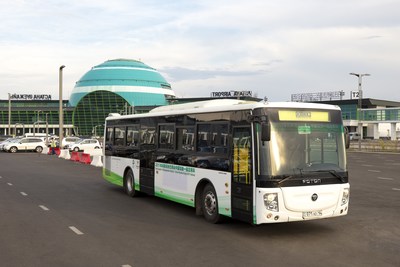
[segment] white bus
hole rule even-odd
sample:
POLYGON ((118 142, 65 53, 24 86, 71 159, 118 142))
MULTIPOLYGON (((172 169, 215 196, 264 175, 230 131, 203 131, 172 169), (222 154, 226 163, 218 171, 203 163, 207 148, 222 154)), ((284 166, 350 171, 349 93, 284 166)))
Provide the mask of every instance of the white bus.
POLYGON ((193 103, 159 107, 146 114, 128 115, 113 115, 106 118, 103 177, 110 182, 123 187, 127 194, 133 197, 141 193, 152 195, 194 207, 197 215, 203 215, 207 221, 214 223, 220 222, 224 217, 229 217, 253 224, 288 222, 327 218, 346 215, 348 211, 350 186, 348 182, 344 133, 340 108, 333 105, 297 103, 266 103, 235 100, 213 100, 193 103))

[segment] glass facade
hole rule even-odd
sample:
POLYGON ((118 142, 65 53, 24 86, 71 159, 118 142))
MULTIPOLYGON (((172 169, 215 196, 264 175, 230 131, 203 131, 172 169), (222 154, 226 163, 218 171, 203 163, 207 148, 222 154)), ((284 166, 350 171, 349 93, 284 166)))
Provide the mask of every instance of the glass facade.
POLYGON ((132 113, 128 111, 128 107, 127 102, 123 98, 116 94, 111 92, 103 91, 97 91, 92 93, 88 94, 80 100, 79 104, 75 107, 72 118, 72 122, 76 130, 78 135, 89 136, 96 134, 97 135, 103 135, 105 119, 110 113, 132 113))

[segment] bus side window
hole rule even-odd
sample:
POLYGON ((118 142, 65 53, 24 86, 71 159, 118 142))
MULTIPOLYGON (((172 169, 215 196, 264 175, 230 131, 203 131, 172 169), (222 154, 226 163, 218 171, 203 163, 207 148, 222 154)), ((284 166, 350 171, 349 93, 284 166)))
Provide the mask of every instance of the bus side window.
POLYGON ((134 147, 138 146, 139 140, 139 126, 137 125, 133 126, 128 126, 127 129, 127 146, 130 147, 134 147))
POLYGON ((186 128, 178 128, 176 132, 177 132, 177 140, 178 150, 190 151, 194 151, 194 127, 188 127, 186 128))
POLYGON ((211 128, 210 124, 199 124, 197 127, 197 151, 202 152, 211 152, 210 139, 210 132, 211 128))
POLYGON ((112 127, 107 127, 106 131, 105 142, 105 151, 106 155, 111 155, 114 143, 113 145, 114 132, 114 128, 112 127))
POLYGON ((116 127, 114 133, 115 134, 114 145, 119 146, 124 146, 125 144, 125 127, 116 127))
POLYGON ((169 124, 167 125, 159 125, 159 136, 158 134, 159 140, 159 148, 162 149, 175 149, 175 131, 174 126, 173 124, 169 124))

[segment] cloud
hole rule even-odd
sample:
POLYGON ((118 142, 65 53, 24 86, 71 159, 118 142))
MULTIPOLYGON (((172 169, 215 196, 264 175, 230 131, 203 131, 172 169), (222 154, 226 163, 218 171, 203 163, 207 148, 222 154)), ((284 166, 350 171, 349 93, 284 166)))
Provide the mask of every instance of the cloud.
POLYGON ((168 67, 158 70, 163 73, 164 73, 174 81, 193 80, 204 80, 219 77, 227 77, 250 76, 264 74, 267 72, 265 71, 243 71, 235 70, 237 71, 227 70, 217 70, 219 69, 211 70, 204 70, 192 69, 180 67, 168 67))

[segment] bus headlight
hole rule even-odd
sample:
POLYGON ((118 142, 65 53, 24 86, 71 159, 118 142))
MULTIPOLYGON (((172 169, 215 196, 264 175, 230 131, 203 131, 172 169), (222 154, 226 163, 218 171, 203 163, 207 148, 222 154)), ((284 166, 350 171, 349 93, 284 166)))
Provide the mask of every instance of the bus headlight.
POLYGON ((264 202, 265 206, 268 210, 277 212, 279 211, 278 194, 276 193, 266 193, 268 194, 264 194, 264 202))
POLYGON ((342 197, 341 204, 342 206, 348 203, 349 199, 349 189, 347 188, 345 189, 344 189, 342 197))

